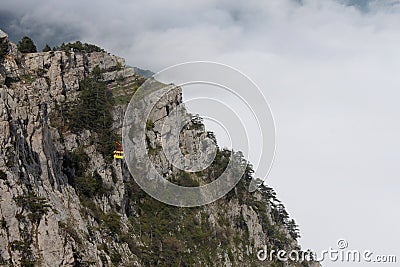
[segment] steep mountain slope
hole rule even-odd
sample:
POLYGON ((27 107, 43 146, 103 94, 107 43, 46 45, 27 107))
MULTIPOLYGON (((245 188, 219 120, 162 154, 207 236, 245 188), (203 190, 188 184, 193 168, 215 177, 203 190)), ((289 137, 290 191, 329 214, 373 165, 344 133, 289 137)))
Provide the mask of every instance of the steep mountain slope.
MULTIPOLYGON (((150 197, 138 187, 123 161, 112 159, 114 141, 120 141, 121 130, 124 113, 131 97, 145 79, 126 66, 123 59, 104 52, 89 52, 78 49, 40 53, 20 54, 14 44, 5 39, 7 50, 0 60, 0 144, 0 264, 7 266, 312 266, 318 263, 301 262, 259 261, 256 254, 265 245, 272 249, 299 249, 296 239, 298 235, 297 226, 288 216, 272 189, 262 185, 256 193, 248 193, 247 188, 252 177, 252 170, 250 164, 241 181, 228 195, 209 205, 196 208, 179 208, 165 205, 150 197)), ((225 168, 230 155, 229 151, 219 150, 212 166, 205 171, 190 174, 174 169, 163 156, 158 140, 157 122, 163 121, 165 111, 182 104, 181 89, 177 87, 158 110, 154 110, 153 117, 147 128, 148 152, 162 173, 170 173, 166 178, 180 185, 195 186, 211 181, 225 168)), ((206 132, 202 123, 195 119, 182 130, 182 151, 190 154, 202 138, 211 134, 206 132)))

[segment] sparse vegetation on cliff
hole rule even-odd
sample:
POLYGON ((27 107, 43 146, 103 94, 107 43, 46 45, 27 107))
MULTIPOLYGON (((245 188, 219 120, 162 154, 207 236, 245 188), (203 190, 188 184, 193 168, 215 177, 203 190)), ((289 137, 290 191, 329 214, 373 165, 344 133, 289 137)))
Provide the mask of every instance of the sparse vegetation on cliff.
POLYGON ((113 96, 104 83, 100 79, 101 75, 101 71, 97 66, 93 71, 91 76, 85 78, 80 84, 80 89, 78 101, 77 103, 70 105, 68 113, 67 111, 68 124, 74 132, 79 132, 85 129, 91 131, 97 136, 95 140, 98 150, 103 156, 108 161, 112 160, 112 155, 115 145, 115 141, 119 139, 114 132, 113 127, 113 118, 112 111, 114 104, 113 96))
POLYGON ((7 54, 9 49, 9 45, 7 41, 8 40, 2 39, 0 39, 0 63, 2 62, 7 54))
POLYGON ((48 204, 46 198, 39 197, 32 193, 28 193, 27 195, 22 195, 18 196, 15 198, 16 204, 22 208, 22 209, 27 211, 29 212, 28 216, 31 221, 35 223, 39 223, 43 215, 47 214, 50 211, 51 205, 48 204))

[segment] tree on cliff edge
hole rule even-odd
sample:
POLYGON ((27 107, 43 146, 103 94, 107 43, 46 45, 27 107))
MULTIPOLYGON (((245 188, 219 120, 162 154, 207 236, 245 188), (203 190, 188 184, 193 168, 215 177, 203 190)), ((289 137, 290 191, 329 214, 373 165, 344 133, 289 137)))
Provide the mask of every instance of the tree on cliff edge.
POLYGON ((43 49, 42 52, 47 52, 51 51, 51 49, 49 45, 47 43, 46 45, 43 49))
POLYGON ((0 62, 2 61, 7 54, 9 49, 9 45, 7 40, 1 40, 0 38, 0 62))
POLYGON ((26 36, 22 38, 20 42, 19 40, 18 46, 18 50, 22 53, 33 53, 37 52, 37 48, 32 39, 26 36))

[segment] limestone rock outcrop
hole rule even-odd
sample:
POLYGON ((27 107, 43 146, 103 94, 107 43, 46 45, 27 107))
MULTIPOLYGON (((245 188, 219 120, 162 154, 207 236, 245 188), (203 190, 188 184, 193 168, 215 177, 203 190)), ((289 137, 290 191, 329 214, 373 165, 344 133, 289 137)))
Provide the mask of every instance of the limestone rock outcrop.
MULTIPOLYGON (((18 52, 16 46, 10 42, 10 50, 0 65, 0 265, 9 266, 143 266, 162 265, 169 261, 171 265, 212 266, 266 266, 264 262, 259 262, 256 257, 257 250, 268 244, 287 249, 299 248, 295 239, 285 224, 286 217, 280 221, 266 191, 248 194, 244 185, 235 189, 223 199, 201 208, 188 210, 161 206, 136 187, 131 175, 122 161, 108 161, 100 152, 95 140, 97 135, 89 129, 75 132, 68 128, 62 118, 63 107, 74 104, 79 98, 81 81, 90 75, 97 66, 102 70, 102 81, 112 93, 115 100, 113 112, 115 134, 120 134, 124 112, 131 96, 143 80, 133 69, 126 67, 124 59, 104 52, 89 53, 69 51, 53 51, 40 53, 22 54, 18 52), (168 232, 163 225, 171 223, 173 227, 168 232), (168 210, 168 219, 161 217, 168 210), (205 246, 207 240, 213 243, 205 246)), ((156 151, 153 158, 162 173, 176 177, 180 175, 159 151, 160 125, 168 110, 182 104, 182 91, 178 88, 156 106, 150 117, 154 125, 147 133, 149 149, 156 151)), ((181 134, 183 152, 191 154, 201 139, 207 136, 204 126, 196 127, 187 126, 181 134)), ((220 170, 216 167, 206 172, 187 177, 201 184, 211 179, 220 170)), ((277 266, 300 266, 300 263, 285 263, 277 266)), ((222 153, 219 161, 225 160, 222 153)))

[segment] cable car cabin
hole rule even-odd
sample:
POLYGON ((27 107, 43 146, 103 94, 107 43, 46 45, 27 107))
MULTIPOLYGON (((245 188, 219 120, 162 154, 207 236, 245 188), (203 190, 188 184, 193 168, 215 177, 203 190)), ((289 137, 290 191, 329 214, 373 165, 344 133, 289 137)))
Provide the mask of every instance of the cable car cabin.
POLYGON ((124 158, 123 153, 123 152, 124 151, 116 150, 114 152, 114 158, 117 159, 123 159, 124 158))
POLYGON ((117 145, 117 150, 114 151, 114 158, 117 159, 122 159, 124 158, 123 154, 123 150, 122 146, 119 142, 115 142, 117 145))

